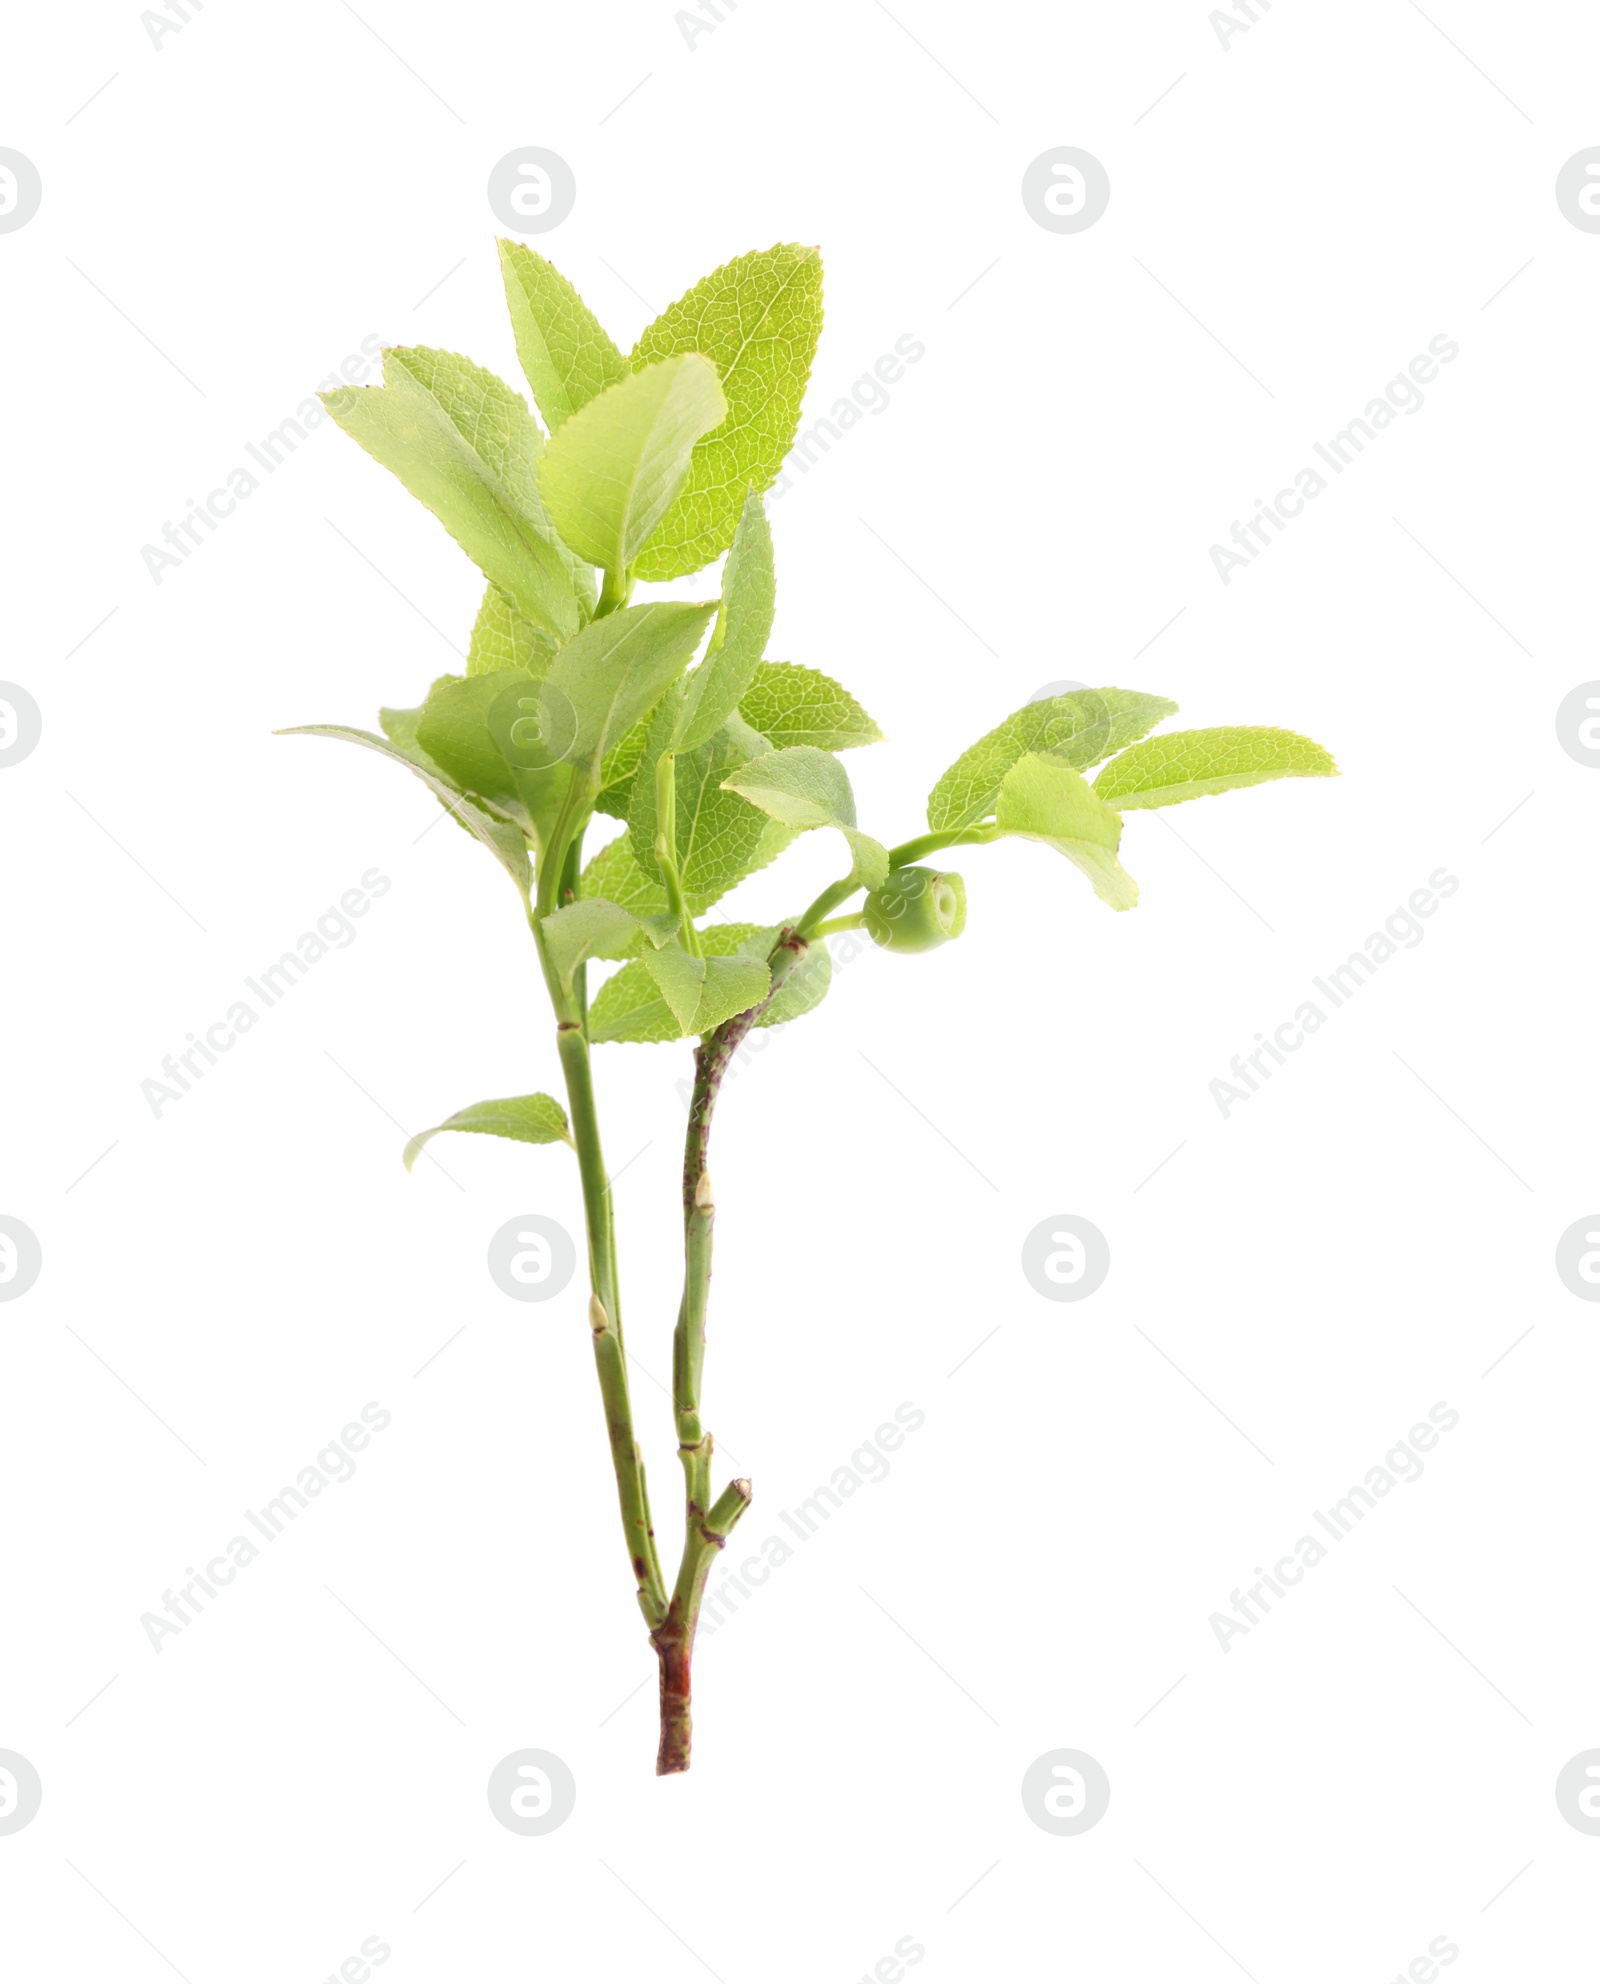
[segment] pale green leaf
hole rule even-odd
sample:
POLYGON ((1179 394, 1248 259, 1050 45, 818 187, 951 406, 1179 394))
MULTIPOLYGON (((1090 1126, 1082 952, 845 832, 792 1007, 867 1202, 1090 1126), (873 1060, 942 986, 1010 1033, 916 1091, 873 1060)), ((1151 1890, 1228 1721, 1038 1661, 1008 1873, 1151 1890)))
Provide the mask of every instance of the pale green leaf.
POLYGON ((635 369, 679 352, 698 351, 715 362, 729 409, 725 423, 697 444, 686 483, 635 567, 641 579, 660 582, 699 570, 731 545, 747 492, 762 493, 771 485, 792 443, 822 321, 822 261, 816 248, 784 244, 734 259, 694 286, 643 332, 629 362, 635 369))
POLYGON ((1001 833, 1041 841, 1064 855, 1088 877, 1098 897, 1115 910, 1131 909, 1137 902, 1137 887, 1116 858, 1122 827, 1120 815, 1102 800, 1075 769, 1057 757, 1029 753, 1003 777, 996 815, 1001 833))
POLYGON ((471 635, 465 673, 470 677, 515 668, 539 679, 546 673, 556 651, 556 644, 533 623, 521 618, 505 597, 492 584, 487 586, 471 635))
POLYGON ((870 892, 882 886, 889 873, 889 851, 878 841, 854 828, 843 828, 843 833, 853 856, 853 871, 852 880, 870 892))
POLYGON ((746 1012, 766 999, 771 989, 771 973, 763 957, 736 954, 728 957, 710 957, 705 960, 706 981, 692 1029, 695 1033, 704 1034, 736 1014, 746 1012))
MULTIPOLYGON (((460 825, 490 850, 511 876, 525 902, 529 897, 532 879, 526 839, 521 828, 464 795, 419 748, 347 726, 311 725, 282 730, 279 735, 316 735, 348 740, 389 758, 419 776, 460 825)), ((385 717, 414 718, 418 712, 385 712, 385 717)))
POLYGON ((659 913, 668 908, 664 888, 654 875, 646 872, 638 862, 628 833, 624 832, 601 848, 586 865, 580 879, 580 897, 603 896, 642 916, 659 913))
POLYGON ((616 610, 589 624, 563 647, 544 682, 553 725, 564 727, 571 738, 565 753, 599 790, 606 755, 659 700, 686 666, 715 608, 709 604, 664 602, 616 610))
POLYGON ((1287 730, 1263 727, 1231 726, 1172 733, 1136 744, 1102 768, 1093 790, 1120 811, 1161 806, 1287 777, 1322 777, 1338 775, 1332 755, 1314 741, 1287 730))
POLYGON ((621 820, 627 820, 634 779, 650 729, 650 719, 646 717, 632 727, 608 752, 601 768, 601 788, 595 799, 595 810, 621 820))
POLYGON ((638 914, 602 897, 581 897, 539 919, 540 942, 565 991, 571 992, 577 967, 589 958, 615 958, 627 955, 642 943, 647 950, 667 944, 678 930, 679 918, 671 912, 638 914))
POLYGON ((775 574, 771 534, 759 497, 752 493, 747 499, 722 575, 720 612, 705 658, 685 681, 673 745, 680 752, 706 742, 738 708, 760 662, 773 622, 775 607, 775 574))
POLYGON ((405 1167, 409 1172, 426 1144, 434 1137, 445 1131, 487 1134, 534 1145, 571 1140, 567 1118, 559 1102, 543 1092, 526 1096, 481 1102, 461 1110, 437 1126, 421 1132, 409 1141, 402 1156, 405 1167))
POLYGON ((877 841, 856 829, 854 799, 847 774, 832 755, 810 746, 796 746, 764 754, 737 769, 722 782, 725 790, 735 791, 792 831, 828 826, 841 830, 851 850, 854 880, 869 890, 879 887, 888 873, 888 851, 877 841))
POLYGON ((432 685, 416 731, 418 743, 455 783, 512 818, 539 847, 546 842, 567 794, 573 773, 569 764, 514 749, 511 741, 516 723, 540 712, 542 686, 518 669, 468 677, 444 676, 432 685))
POLYGON ((821 671, 789 663, 762 661, 740 701, 740 713, 777 748, 807 745, 831 752, 881 741, 883 733, 849 693, 821 671))
MULTIPOLYGON (((676 1020, 643 962, 627 965, 601 988, 590 1009, 590 1039, 595 1043, 645 1043, 681 1038, 676 1020)), ((762 1027, 776 1026, 811 1011, 828 992, 832 963, 825 943, 816 943, 790 972, 756 1024, 762 1027)), ((709 925, 698 933, 710 975, 723 959, 753 961, 765 972, 767 958, 779 934, 777 927, 730 923, 709 925)), ((712 988, 709 978, 705 1002, 696 1012, 696 1032, 721 1021, 708 1018, 720 1001, 734 1000, 722 1017, 746 1010, 757 1001, 760 980, 753 975, 712 988)))
POLYGON ((550 515, 564 542, 583 558, 620 576, 633 562, 684 482, 696 442, 726 418, 727 408, 714 364, 692 351, 632 373, 591 400, 552 436, 538 469, 539 486, 550 515))
POLYGON ((691 955, 679 946, 673 945, 645 955, 643 962, 663 1000, 674 1016, 679 1034, 687 1034, 693 1026, 707 979, 707 963, 703 958, 691 955))
POLYGON ((525 244, 501 239, 498 244, 506 296, 518 355, 540 413, 552 435, 575 411, 627 375, 627 362, 568 281, 550 263, 525 244))
POLYGON ((523 400, 495 376, 453 354, 410 348, 385 352, 384 385, 364 389, 342 388, 321 396, 333 419, 436 515, 466 553, 527 619, 558 640, 575 633, 582 616, 574 585, 578 564, 556 541, 537 489, 534 471, 543 439, 523 400))
POLYGON ((1028 752, 1046 753, 1082 771, 1140 737, 1176 711, 1176 705, 1163 698, 1111 688, 1075 692, 1027 704, 972 746, 940 777, 928 800, 928 822, 935 832, 959 830, 986 819, 993 813, 1004 775, 1028 752))
POLYGON ((735 791, 785 825, 801 830, 819 827, 854 827, 856 819, 854 800, 847 773, 831 754, 806 745, 769 752, 738 768, 723 781, 725 789, 735 791))

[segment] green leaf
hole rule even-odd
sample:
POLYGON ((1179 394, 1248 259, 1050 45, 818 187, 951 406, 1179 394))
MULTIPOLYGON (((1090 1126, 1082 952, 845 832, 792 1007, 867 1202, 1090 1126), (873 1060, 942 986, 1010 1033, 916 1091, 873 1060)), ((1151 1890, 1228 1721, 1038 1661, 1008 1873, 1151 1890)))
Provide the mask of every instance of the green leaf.
POLYGON ((771 534, 759 497, 752 493, 746 500, 722 576, 720 614, 705 658, 686 680, 674 740, 674 749, 685 752, 707 741, 737 709, 755 673, 771 631, 775 608, 775 575, 771 534))
POLYGON ((687 1034, 693 1025, 707 981, 707 963, 703 958, 691 955, 678 944, 645 955, 643 962, 663 1000, 674 1016, 679 1034, 687 1034))
POLYGON ((543 685, 554 722, 571 737, 565 755, 600 790, 607 753, 657 703, 686 666, 715 608, 709 604, 662 602, 616 610, 591 623, 563 647, 543 685))
POLYGON ((576 591, 577 563, 557 542, 539 495, 534 474, 543 439, 523 400, 499 379, 457 355, 417 348, 386 351, 382 387, 337 390, 321 396, 333 419, 427 506, 522 616, 559 641, 575 633, 582 616, 576 591))
MULTIPOLYGON (((525 902, 529 899, 532 879, 526 840, 522 829, 464 795, 422 751, 359 729, 334 724, 291 727, 275 734, 325 736, 351 741, 401 764, 420 778, 461 825, 492 852, 512 878, 525 902)), ((417 712, 384 712, 390 718, 414 717, 417 712)))
MULTIPOLYGON (((597 895, 582 895, 578 900, 539 919, 538 934, 545 953, 567 993, 572 989, 572 976, 585 958, 620 957, 634 944, 642 922, 630 911, 597 895)), ((670 919, 666 930, 658 930, 663 937, 677 919, 670 919)))
MULTIPOLYGON (((590 1038, 595 1043, 650 1043, 681 1038, 681 1031, 644 962, 627 965, 601 988, 590 1008, 590 1038)), ((714 983, 712 973, 719 973, 721 959, 753 961, 766 971, 766 960, 779 933, 777 927, 730 923, 709 925, 698 933, 707 964, 708 986, 694 1019, 696 1032, 721 1022, 707 1017, 720 1003, 735 1000, 720 1017, 728 1017, 758 1002, 754 992, 760 981, 754 976, 714 983)), ((763 1027, 780 1025, 813 1009, 825 996, 831 980, 831 961, 826 945, 818 942, 789 974, 756 1025, 763 1027)))
POLYGON ((854 800, 847 773, 833 756, 812 746, 796 746, 764 754, 741 767, 723 781, 724 789, 735 791, 787 827, 801 831, 822 826, 840 829, 851 848, 855 880, 870 890, 880 885, 888 873, 888 854, 881 844, 856 829, 854 800))
POLYGON ((658 914, 667 908, 665 890, 659 881, 639 865, 628 833, 624 832, 599 850, 583 870, 580 880, 580 899, 602 895, 639 915, 658 914))
POLYGON ((771 991, 771 974, 764 958, 737 953, 728 957, 711 956, 705 960, 706 980, 692 1030, 699 1034, 704 1034, 736 1014, 747 1011, 763 1002, 771 991))
POLYGON ((521 618, 505 597, 492 584, 487 586, 471 635, 466 670, 468 677, 516 668, 538 679, 545 674, 556 651, 555 643, 534 624, 521 618))
POLYGON ((601 769, 601 788, 595 799, 595 810, 621 820, 627 820, 634 779, 650 729, 650 719, 646 717, 632 727, 607 753, 601 769))
POLYGON ((547 840, 571 783, 571 767, 563 762, 540 761, 536 752, 517 752, 511 741, 518 718, 539 712, 542 686, 518 669, 509 669, 479 676, 439 678, 430 689, 416 732, 417 742, 456 784, 514 820, 539 847, 547 840))
POLYGON ((501 239, 498 244, 503 278, 518 356, 545 425, 553 435, 568 417, 627 374, 627 362, 568 281, 548 261, 524 244, 501 239))
POLYGON ((806 745, 832 752, 881 741, 881 730, 849 693, 824 673, 791 663, 762 661, 740 701, 740 713, 777 748, 806 745))
POLYGON ((998 799, 997 820, 1001 833, 1041 841, 1066 856, 1087 876, 1099 898, 1115 910, 1131 909, 1137 902, 1138 888, 1116 859, 1122 828, 1121 816, 1103 801, 1074 768, 1054 756, 1028 754, 1005 775, 998 799))
POLYGON ((459 1111, 440 1124, 413 1137, 404 1148, 403 1161, 408 1173, 428 1141, 445 1130, 493 1135, 533 1145, 571 1140, 567 1118, 559 1102, 544 1093, 477 1103, 459 1111))
POLYGON ((763 493, 772 483, 793 441, 822 320, 822 264, 816 248, 782 243, 770 249, 737 257, 697 284, 644 331, 628 362, 636 369, 678 352, 697 351, 715 362, 729 409, 724 425, 696 445, 687 481, 635 568, 643 580, 662 581, 696 572, 730 546, 748 492, 763 493))
POLYGON ((1095 793, 1121 811, 1167 805, 1286 777, 1322 777, 1339 775, 1333 758, 1322 746, 1294 732, 1267 727, 1231 726, 1168 734, 1139 743, 1104 766, 1094 784, 1095 793))
POLYGON ((1028 752, 1044 752, 1082 771, 1138 738, 1176 711, 1176 705, 1164 698, 1109 688, 1080 691, 1031 703, 1018 710, 964 753, 939 779, 928 800, 928 823, 935 832, 959 830, 990 817, 1006 773, 1028 752))
POLYGON ((620 576, 632 563, 673 500, 685 478, 696 441, 727 418, 727 407, 714 364, 692 351, 632 373, 588 403, 559 430, 547 446, 538 473, 540 490, 562 540, 584 559, 620 576))
POLYGON ((831 754, 806 745, 769 752, 748 762, 723 781, 725 788, 737 792, 781 822, 797 829, 855 826, 854 796, 845 770, 831 754))

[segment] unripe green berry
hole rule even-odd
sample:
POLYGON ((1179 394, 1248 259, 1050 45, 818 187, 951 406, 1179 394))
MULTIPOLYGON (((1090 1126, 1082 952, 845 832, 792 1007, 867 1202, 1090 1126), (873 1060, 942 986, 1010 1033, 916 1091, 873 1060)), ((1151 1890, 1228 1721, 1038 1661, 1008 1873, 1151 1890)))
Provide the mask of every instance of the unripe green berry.
POLYGON ((912 866, 893 870, 882 886, 867 897, 863 911, 865 927, 874 942, 887 950, 904 953, 924 952, 962 934, 966 918, 965 888, 961 875, 912 866))

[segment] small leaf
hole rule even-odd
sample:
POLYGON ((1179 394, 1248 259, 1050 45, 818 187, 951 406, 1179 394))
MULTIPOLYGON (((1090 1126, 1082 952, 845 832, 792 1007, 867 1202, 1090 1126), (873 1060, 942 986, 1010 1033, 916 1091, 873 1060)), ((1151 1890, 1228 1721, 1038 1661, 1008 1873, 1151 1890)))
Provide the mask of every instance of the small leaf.
POLYGON ((720 615, 706 657, 686 680, 672 748, 685 752, 708 740, 737 709, 755 673, 771 631, 775 607, 775 574, 771 535, 759 497, 753 493, 747 499, 722 575, 720 615))
MULTIPOLYGON (((590 1036, 592 1043, 653 1043, 681 1038, 679 1027, 644 963, 628 964, 602 987, 590 1007, 590 1036)), ((767 972, 766 960, 779 934, 777 927, 730 923, 708 925, 697 934, 707 963, 707 989, 695 1017, 695 1031, 702 1031, 765 997, 755 973, 719 983, 721 960, 753 962, 767 972), (707 1016, 729 1000, 735 1001, 714 1021, 707 1016)), ((818 942, 789 974, 756 1025, 764 1028, 782 1024, 812 1010, 828 992, 832 963, 826 945, 818 942)))
POLYGON ((700 1003, 693 1022, 693 1031, 699 1034, 707 1033, 727 1019, 759 1005, 770 994, 771 974, 764 958, 736 954, 728 957, 711 957, 705 960, 706 980, 700 1003))
POLYGON ((826 826, 854 828, 856 819, 853 795, 847 774, 832 755, 807 745, 769 752, 740 767, 723 781, 724 788, 738 793, 786 825, 802 830, 826 826))
POLYGON ((654 917, 635 917, 632 911, 595 895, 580 895, 579 900, 540 918, 538 937, 566 993, 572 991, 572 975, 587 958, 620 958, 627 955, 640 932, 650 944, 663 944, 677 927, 677 918, 668 913, 654 917))
POLYGON ((843 832, 853 856, 852 881, 870 892, 879 889, 887 878, 889 871, 889 853, 883 845, 871 837, 853 828, 844 828, 843 832))
POLYGON ((703 958, 692 956, 676 944, 647 954, 642 961, 677 1023, 679 1034, 688 1034, 693 1024, 707 980, 707 963, 703 958))
POLYGON ((688 479, 635 568, 642 579, 660 582, 697 571, 731 545, 748 492, 765 493, 792 444, 822 321, 822 264, 817 248, 784 244, 734 259, 697 284, 644 330, 628 362, 636 369, 676 353, 696 350, 715 362, 728 406, 727 421, 695 446, 688 479))
MULTIPOLYGON (((420 751, 408 750, 404 745, 359 729, 334 724, 291 727, 275 734, 325 736, 351 741, 400 763, 422 780, 458 822, 493 853, 512 878, 525 902, 529 899, 532 880, 526 840, 520 827, 497 816, 464 795, 420 751)), ((414 716, 416 712, 385 712, 390 717, 414 716)))
POLYGON ((997 820, 1001 833, 1041 841, 1064 855, 1088 877, 1098 896, 1115 910, 1131 909, 1137 902, 1137 887, 1116 858, 1122 827, 1121 817, 1098 796, 1077 770, 1055 757, 1030 753, 1006 774, 999 794, 997 820))
POLYGON ((466 670, 469 677, 515 668, 537 678, 544 676, 556 651, 555 643, 533 623, 520 617, 507 599, 492 584, 487 586, 471 635, 466 670))
POLYGON ((881 730, 847 691, 822 672, 790 663, 762 661, 740 702, 740 714, 777 749, 805 744, 831 752, 881 741, 881 730))
POLYGON ((1167 805, 1287 777, 1336 777, 1338 768, 1330 754, 1315 742, 1291 731, 1263 727, 1233 726, 1167 734, 1141 742, 1106 764, 1095 781, 1095 793, 1121 811, 1167 805))
POLYGON ((571 1142, 567 1117, 557 1101, 544 1093, 477 1103, 458 1112, 440 1124, 413 1137, 406 1146, 402 1158, 408 1173, 428 1141, 444 1131, 470 1132, 493 1135, 525 1143, 540 1144, 562 1141, 571 1142))
POLYGON ((710 604, 661 602, 614 611, 588 625, 563 647, 544 682, 553 716, 571 735, 564 755, 600 789, 606 754, 654 706, 686 666, 714 610, 710 604))
POLYGON ((416 348, 386 351, 382 387, 340 389, 321 396, 333 419, 430 509, 489 579, 513 602, 519 614, 559 641, 575 633, 582 617, 574 585, 577 563, 557 542, 536 487, 535 464, 544 441, 524 402, 504 382, 458 355, 416 348))
POLYGON ((620 576, 630 566, 671 503, 686 475, 695 442, 726 419, 727 408, 714 364, 692 351, 634 372, 593 399, 560 428, 547 447, 538 470, 539 488, 562 540, 583 558, 620 576))
POLYGON ((799 831, 817 827, 839 828, 851 849, 854 880, 870 890, 879 886, 888 873, 888 854, 881 844, 856 829, 854 800, 847 773, 830 754, 809 746, 794 746, 753 759, 723 781, 724 789, 735 791, 785 826, 799 831))
POLYGON ((928 821, 934 832, 957 831, 990 817, 1006 773, 1028 752, 1045 752, 1082 771, 1143 735, 1177 710, 1177 706, 1164 698, 1109 688, 1076 692, 1031 703, 1018 710, 964 753, 939 779, 928 800, 928 821))
POLYGON ((506 296, 518 355, 536 403, 552 436, 574 412, 627 375, 627 362, 568 281, 547 260, 522 243, 501 239, 498 244, 506 296))

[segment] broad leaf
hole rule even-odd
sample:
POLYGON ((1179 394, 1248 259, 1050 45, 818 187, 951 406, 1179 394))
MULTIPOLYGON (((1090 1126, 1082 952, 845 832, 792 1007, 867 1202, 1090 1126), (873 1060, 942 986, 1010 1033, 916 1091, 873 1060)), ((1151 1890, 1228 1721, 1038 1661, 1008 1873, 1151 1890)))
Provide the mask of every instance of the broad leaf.
POLYGON ((518 356, 539 410, 552 435, 576 410, 627 375, 627 362, 568 281, 547 260, 522 243, 501 239, 498 244, 504 285, 518 356))
POLYGON ((618 610, 592 622, 563 647, 543 685, 550 719, 545 738, 554 745, 553 731, 564 729, 570 737, 565 753, 598 792, 608 751, 654 706, 686 666, 714 609, 710 604, 663 602, 618 610))
POLYGON ((762 661, 740 701, 740 714, 776 748, 805 745, 832 752, 881 741, 880 729, 848 692, 821 671, 789 663, 762 661))
POLYGON ((1137 902, 1137 887, 1116 859, 1122 826, 1120 815, 1097 796, 1078 771, 1058 758, 1031 753, 1014 766, 1003 779, 997 807, 997 820, 1001 833, 1041 841, 1064 855, 1088 877, 1098 897, 1115 910, 1131 909, 1137 902))
POLYGON ((468 677, 516 667, 534 677, 543 677, 556 651, 555 643, 534 624, 521 618, 505 597, 492 584, 487 586, 471 635, 466 670, 468 677))
POLYGON ((629 361, 636 369, 678 352, 698 351, 715 362, 729 409, 726 422, 696 445, 688 479, 636 566, 639 577, 658 582, 696 572, 730 546, 748 492, 762 493, 771 485, 792 443, 822 321, 822 262, 816 248, 784 244, 734 259, 696 285, 644 331, 629 361))
POLYGON ((738 708, 760 662, 774 620, 775 578, 771 535, 759 497, 752 493, 747 499, 722 575, 720 611, 706 657, 685 681, 674 741, 674 749, 685 752, 707 741, 738 708))
POLYGON ((1337 776, 1337 767, 1329 752, 1311 740, 1290 731, 1263 727, 1230 726, 1169 734, 1137 744, 1104 766, 1094 784, 1095 793, 1121 811, 1167 805, 1286 777, 1337 776))
MULTIPOLYGON (((356 743, 402 765, 422 779, 459 824, 488 848, 510 875, 526 903, 532 882, 526 839, 519 826, 497 816, 461 793, 421 751, 359 729, 335 725, 311 725, 282 730, 278 735, 313 735, 337 738, 356 743)), ((385 712, 390 716, 415 716, 414 712, 385 712)))
MULTIPOLYGON (((601 988, 590 1009, 590 1037, 593 1042, 646 1043, 681 1038, 680 1029, 644 962, 627 965, 601 988)), ((826 945, 818 942, 789 974, 756 1024, 763 1027, 776 1026, 812 1010, 825 996, 831 979, 831 961, 826 945)), ((757 962, 762 968, 779 934, 776 927, 713 923, 698 934, 710 973, 720 960, 737 958, 757 962)), ((744 986, 729 985, 722 996, 740 998, 722 1018, 746 1009, 757 1000, 745 995, 754 978, 744 986)), ((715 999, 696 1011, 696 1031, 703 1016, 715 1009, 715 999)))
POLYGON ((534 469, 543 439, 523 400, 495 376, 452 354, 412 348, 385 352, 384 385, 363 389, 343 388, 321 396, 334 420, 431 510, 482 571, 511 600, 520 615, 560 641, 576 631, 582 616, 573 584, 577 562, 557 542, 538 493, 534 469))
POLYGON ((430 1139, 445 1131, 468 1132, 492 1135, 534 1145, 571 1140, 567 1118, 559 1103, 546 1094, 538 1093, 526 1096, 481 1102, 463 1109, 440 1124, 416 1135, 407 1144, 402 1158, 408 1172, 430 1139))
POLYGON ((511 741, 519 720, 535 721, 542 709, 542 686, 519 670, 510 669, 479 676, 439 678, 431 687, 416 732, 417 742, 452 781, 512 818, 539 847, 545 843, 568 791, 572 774, 570 766, 553 755, 531 750, 517 752, 511 741))
POLYGON ((631 564, 674 499, 688 471, 694 444, 726 419, 727 408, 714 364, 692 351, 634 372, 590 401, 559 429, 547 446, 538 471, 539 487, 561 539, 584 559, 620 576, 631 564))
POLYGON ((1025 705, 969 749, 939 779, 928 800, 928 822, 935 832, 959 830, 987 819, 993 812, 1001 785, 1008 771, 1028 752, 1047 753, 1082 771, 1140 737, 1176 711, 1176 705, 1163 698, 1110 688, 1075 692, 1025 705))
POLYGON ((856 829, 853 792, 843 767, 828 753, 809 746, 797 746, 764 754, 737 769, 723 781, 724 789, 737 792, 785 826, 798 830, 830 826, 841 830, 851 849, 855 880, 869 890, 877 888, 888 874, 888 856, 881 844, 856 829))

